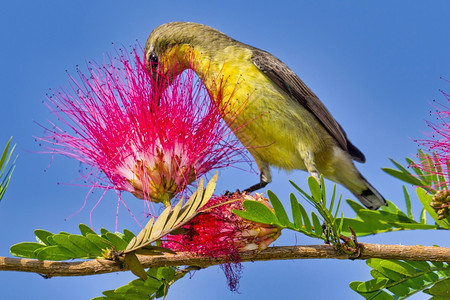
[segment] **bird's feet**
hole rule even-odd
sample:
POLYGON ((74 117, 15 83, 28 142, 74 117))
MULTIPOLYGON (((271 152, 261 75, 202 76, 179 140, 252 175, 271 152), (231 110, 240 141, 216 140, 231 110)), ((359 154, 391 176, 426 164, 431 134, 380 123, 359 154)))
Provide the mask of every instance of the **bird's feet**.
POLYGON ((349 258, 353 260, 359 258, 361 255, 361 249, 362 251, 361 245, 357 242, 357 238, 355 233, 352 228, 349 227, 350 230, 352 234, 352 237, 350 238, 343 235, 340 236, 340 239, 344 242, 342 243, 341 244, 341 248, 345 253, 350 255, 349 258))
POLYGON ((227 197, 230 197, 235 194, 241 194, 240 190, 239 189, 235 189, 237 190, 233 193, 227 190, 225 191, 223 195, 227 197))
POLYGON ((265 187, 268 183, 269 182, 260 181, 260 182, 244 190, 243 192, 246 192, 251 193, 257 190, 265 187))

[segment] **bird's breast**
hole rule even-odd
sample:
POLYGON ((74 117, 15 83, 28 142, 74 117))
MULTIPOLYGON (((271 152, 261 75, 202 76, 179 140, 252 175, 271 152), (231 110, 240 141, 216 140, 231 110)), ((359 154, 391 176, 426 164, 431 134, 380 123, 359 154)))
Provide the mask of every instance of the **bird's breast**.
POLYGON ((221 54, 205 60, 202 64, 205 71, 200 76, 205 85, 213 98, 219 101, 225 113, 224 119, 231 128, 235 130, 236 135, 244 146, 248 148, 252 155, 273 165, 286 169, 305 169, 303 162, 299 157, 299 149, 303 148, 323 158, 333 149, 335 142, 316 117, 312 114, 297 101, 287 94, 254 65, 251 59, 251 51, 247 49, 237 50, 232 47, 227 47, 221 54))

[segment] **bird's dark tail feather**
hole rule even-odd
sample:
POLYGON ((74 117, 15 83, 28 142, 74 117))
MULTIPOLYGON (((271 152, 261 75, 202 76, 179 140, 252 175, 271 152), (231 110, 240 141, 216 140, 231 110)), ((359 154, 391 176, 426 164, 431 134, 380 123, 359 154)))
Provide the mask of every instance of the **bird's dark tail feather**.
POLYGON ((364 179, 366 181, 367 189, 365 190, 360 194, 354 194, 361 203, 368 208, 372 210, 375 210, 382 206, 387 206, 387 203, 383 196, 368 182, 364 179))

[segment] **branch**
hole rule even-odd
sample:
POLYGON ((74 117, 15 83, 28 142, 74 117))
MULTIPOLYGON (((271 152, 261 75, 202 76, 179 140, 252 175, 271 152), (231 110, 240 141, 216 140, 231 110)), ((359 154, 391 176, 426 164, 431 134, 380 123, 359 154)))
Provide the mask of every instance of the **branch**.
MULTIPOLYGON (((12 271, 31 272, 45 275, 46 277, 63 276, 82 276, 116 272, 121 271, 128 271, 129 269, 116 262, 103 259, 71 262, 49 261, 40 261, 33 259, 22 259, 16 258, 0 257, 0 271, 12 271)), ((362 248, 361 256, 357 259, 381 258, 388 259, 422 261, 437 261, 446 262, 450 261, 450 248, 423 246, 386 245, 376 244, 361 244, 362 248)), ((285 260, 298 259, 349 259, 348 255, 340 253, 334 249, 333 245, 310 245, 306 246, 293 246, 271 247, 257 254, 253 251, 240 252, 241 262, 252 261, 285 260)), ((183 253, 173 255, 149 256, 138 255, 139 259, 144 268, 168 266, 179 266, 184 265, 204 267, 225 263, 225 258, 214 258, 183 253)))

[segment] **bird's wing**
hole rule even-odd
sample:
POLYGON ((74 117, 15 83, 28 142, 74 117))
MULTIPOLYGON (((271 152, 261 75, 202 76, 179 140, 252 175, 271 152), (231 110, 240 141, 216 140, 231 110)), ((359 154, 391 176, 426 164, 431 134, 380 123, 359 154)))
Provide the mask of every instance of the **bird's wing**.
POLYGON ((255 65, 275 83, 284 91, 308 110, 319 120, 330 134, 337 141, 341 148, 349 153, 355 161, 361 162, 365 162, 365 158, 362 152, 351 143, 348 139, 345 132, 320 100, 303 82, 298 76, 281 61, 277 58, 269 53, 255 48, 253 51, 252 60, 255 65))

